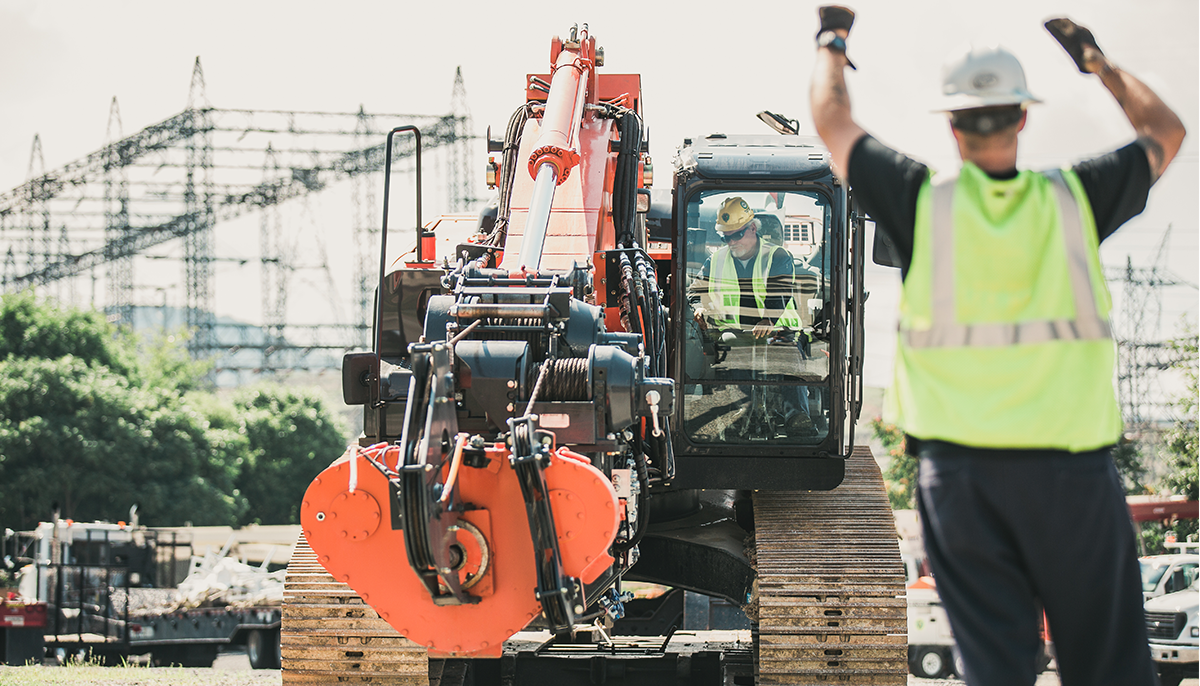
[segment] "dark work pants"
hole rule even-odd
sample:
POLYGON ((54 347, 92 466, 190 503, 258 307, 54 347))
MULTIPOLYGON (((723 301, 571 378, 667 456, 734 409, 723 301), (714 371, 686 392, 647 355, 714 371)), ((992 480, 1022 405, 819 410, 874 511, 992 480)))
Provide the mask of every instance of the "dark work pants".
POLYGON ((925 546, 940 596, 965 664, 965 679, 970 686, 1034 684, 1040 606, 1044 606, 1063 686, 1098 686, 1104 684, 1157 684, 1144 624, 1139 567, 1132 528, 1122 488, 1108 449, 1078 454, 1049 451, 985 451, 933 440, 919 443, 920 468, 918 498, 925 546))

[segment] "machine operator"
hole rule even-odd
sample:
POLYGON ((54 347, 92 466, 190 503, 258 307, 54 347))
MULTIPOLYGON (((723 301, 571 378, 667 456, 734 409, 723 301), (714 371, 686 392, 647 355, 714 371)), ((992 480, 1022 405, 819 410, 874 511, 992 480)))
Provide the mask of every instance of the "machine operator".
POLYGON ((794 272, 792 255, 783 247, 769 243, 760 237, 761 224, 743 197, 732 197, 723 202, 717 213, 716 232, 724 245, 708 258, 691 290, 694 305, 693 316, 702 329, 707 330, 710 321, 721 329, 746 333, 756 339, 762 339, 783 329, 795 331, 800 329, 800 321, 792 295, 794 272))
POLYGON ((1063 18, 1045 23, 1083 74, 1093 75, 1112 93, 1138 135, 1134 143, 1067 168, 1039 172, 1017 169, 1017 146, 1029 105, 1039 102, 1028 90, 1019 60, 1003 47, 969 48, 951 55, 944 69, 945 110, 963 165, 938 174, 868 135, 853 119, 845 82, 846 40, 855 15, 845 7, 821 7, 816 67, 811 86, 812 115, 840 175, 850 183, 859 202, 898 248, 903 276, 895 373, 888 407, 907 434, 907 449, 920 458, 918 496, 927 553, 964 662, 967 684, 1034 684, 1039 606, 1045 608, 1063 686, 1157 683, 1145 632, 1137 555, 1122 484, 1110 456, 1123 428, 1113 388, 1114 350, 1109 321, 1111 302, 1100 268, 1098 245, 1144 207, 1151 187, 1176 155, 1186 132, 1179 118, 1148 86, 1113 64, 1098 48, 1091 31, 1063 18))

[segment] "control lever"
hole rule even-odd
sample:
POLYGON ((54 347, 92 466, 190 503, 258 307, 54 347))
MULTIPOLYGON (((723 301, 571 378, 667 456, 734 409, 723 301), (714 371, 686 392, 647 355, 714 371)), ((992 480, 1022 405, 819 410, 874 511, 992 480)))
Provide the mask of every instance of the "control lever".
POLYGON ((651 390, 646 393, 646 397, 652 416, 653 430, 652 435, 656 437, 661 437, 663 433, 660 427, 659 414, 659 403, 661 399, 660 393, 655 390, 651 390))

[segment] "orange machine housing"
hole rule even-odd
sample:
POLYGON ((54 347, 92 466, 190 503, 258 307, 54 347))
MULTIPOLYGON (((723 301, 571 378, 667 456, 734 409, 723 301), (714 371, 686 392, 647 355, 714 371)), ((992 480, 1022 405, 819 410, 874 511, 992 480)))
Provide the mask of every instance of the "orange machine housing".
MULTIPOLYGON (((458 570, 462 584, 479 599, 479 603, 438 607, 406 560, 403 530, 393 528, 390 518, 388 481, 371 462, 381 462, 394 468, 399 449, 357 449, 344 455, 313 480, 303 499, 300 516, 303 534, 321 563, 335 578, 351 587, 403 636, 428 647, 433 656, 499 656, 503 641, 524 627, 541 612, 533 591, 536 585, 534 557, 520 486, 508 459, 510 451, 501 443, 487 448, 488 464, 483 468, 462 467, 455 478, 460 498, 471 508, 459 514, 461 524, 455 533, 465 558, 458 570)), ((561 447, 552 454, 552 464, 544 470, 565 574, 590 582, 613 562, 607 552, 618 530, 618 501, 607 478, 583 456, 561 447)))
MULTIPOLYGON (((430 541, 431 545, 453 545, 462 553, 457 579, 473 602, 438 605, 407 559, 403 527, 412 523, 394 520, 391 487, 382 470, 399 471, 400 448, 383 444, 349 451, 313 480, 303 500, 300 517, 304 536, 327 571, 355 591, 402 635, 429 648, 431 656, 500 656, 503 642, 539 615, 537 568, 523 494, 505 443, 490 444, 485 467, 463 465, 460 454, 444 464, 440 480, 462 506, 433 516, 451 516, 453 541, 430 541)), ((531 75, 526 99, 537 104, 523 131, 513 183, 505 242, 499 266, 520 279, 520 262, 537 172, 548 163, 554 167, 556 181, 537 269, 540 273, 564 273, 591 260, 596 291, 604 294, 604 252, 617 246, 611 203, 621 134, 613 119, 601 115, 604 104, 619 105, 641 115, 639 75, 596 75, 596 42, 588 36, 567 45, 556 38, 551 47, 551 75, 531 75), (551 83, 551 95, 533 85, 551 83)), ((614 563, 610 553, 623 514, 610 480, 585 457, 560 447, 542 472, 550 502, 563 573, 589 584, 614 563)), ((435 269, 441 260, 434 231, 421 230, 423 262, 403 260, 408 268, 435 269)), ((623 330, 616 307, 604 313, 609 332, 623 330)), ((451 439, 465 442, 465 433, 451 439)))

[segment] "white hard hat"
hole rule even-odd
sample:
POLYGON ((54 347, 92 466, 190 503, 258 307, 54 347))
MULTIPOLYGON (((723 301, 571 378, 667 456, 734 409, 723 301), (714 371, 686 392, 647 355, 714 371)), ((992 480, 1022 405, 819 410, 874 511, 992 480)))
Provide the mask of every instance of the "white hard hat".
POLYGON ((949 55, 943 67, 943 99, 941 107, 937 111, 945 112, 986 107, 1019 105, 1023 107, 1029 104, 1042 102, 1028 91, 1023 70, 1016 56, 1003 47, 997 46, 977 47, 969 44, 949 55))

